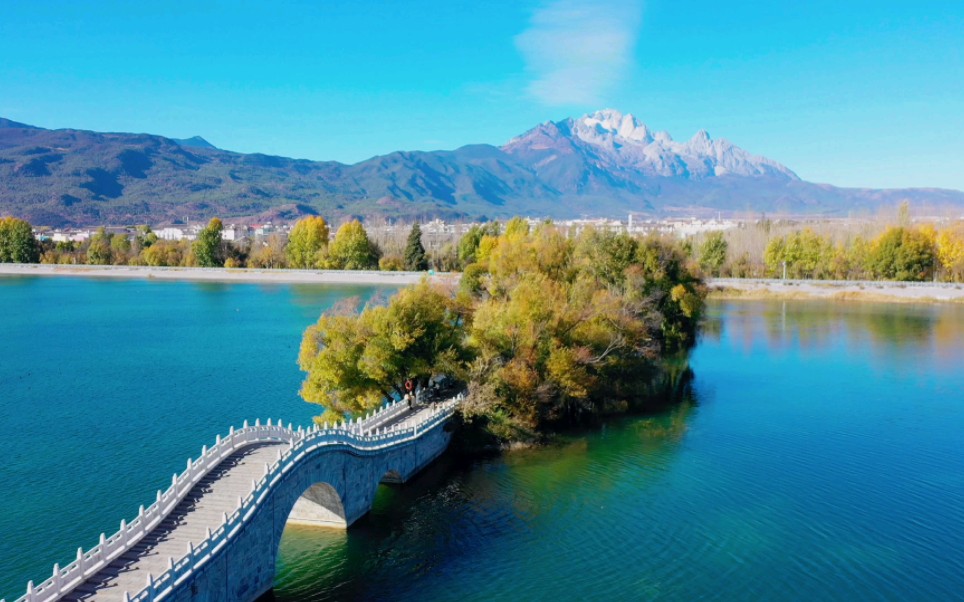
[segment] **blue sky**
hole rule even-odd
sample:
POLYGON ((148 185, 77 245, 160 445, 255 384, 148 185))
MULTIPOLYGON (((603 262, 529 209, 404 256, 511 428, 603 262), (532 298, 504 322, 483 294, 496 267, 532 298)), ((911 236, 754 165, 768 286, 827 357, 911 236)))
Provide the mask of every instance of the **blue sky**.
POLYGON ((634 114, 650 126, 686 140, 702 127, 755 153, 783 162, 807 180, 850 186, 888 187, 934 186, 964 189, 964 2, 759 1, 583 0, 448 2, 429 0, 390 2, 196 0, 180 2, 4 0, 0 18, 0 116, 41 126, 155 133, 175 137, 201 135, 222 148, 349 163, 394 150, 453 148, 475 142, 500 144, 536 124, 610 107, 634 114))

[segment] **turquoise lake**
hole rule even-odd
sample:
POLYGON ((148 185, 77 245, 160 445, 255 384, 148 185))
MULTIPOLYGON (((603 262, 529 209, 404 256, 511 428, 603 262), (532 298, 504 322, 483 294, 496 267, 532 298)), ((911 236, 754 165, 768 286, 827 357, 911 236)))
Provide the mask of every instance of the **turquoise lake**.
MULTIPOLYGON (((274 597, 278 600, 735 600, 961 600, 964 578, 964 306, 774 302, 712 302, 704 333, 690 360, 695 376, 691 400, 665 414, 617 419, 546 448, 471 461, 445 457, 403 487, 382 487, 373 511, 347 532, 289 528, 282 541, 274 597)), ((0 512, 0 597, 15 598, 29 579, 46 579, 54 562, 69 563, 78 546, 91 547, 101 531, 112 532, 193 456, 231 425, 260 416, 306 424, 318 410, 296 396, 302 377, 295 363, 301 333, 325 308, 345 297, 391 293, 375 287, 216 284, 0 277, 0 411, 3 418, 0 512)))

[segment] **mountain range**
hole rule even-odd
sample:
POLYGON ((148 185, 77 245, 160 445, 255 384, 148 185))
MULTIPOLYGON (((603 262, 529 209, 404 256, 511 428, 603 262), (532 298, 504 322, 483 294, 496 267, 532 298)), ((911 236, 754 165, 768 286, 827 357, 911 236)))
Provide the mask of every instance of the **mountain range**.
POLYGON ((398 151, 350 165, 332 161, 311 161, 259 154, 245 154, 219 149, 200 137, 173 139, 150 134, 106 133, 69 129, 48 130, 0 118, 0 214, 14 214, 36 225, 70 226, 198 221, 212 217, 286 220, 319 213, 332 220, 349 217, 488 219, 520 215, 560 218, 638 215, 667 216, 759 213, 836 216, 875 212, 908 200, 917 213, 964 212, 964 192, 937 188, 891 189, 844 188, 807 182, 776 161, 754 155, 724 139, 714 139, 704 130, 682 143, 663 131, 653 131, 633 116, 609 109, 575 118, 541 124, 499 147, 477 143, 449 151, 398 151))

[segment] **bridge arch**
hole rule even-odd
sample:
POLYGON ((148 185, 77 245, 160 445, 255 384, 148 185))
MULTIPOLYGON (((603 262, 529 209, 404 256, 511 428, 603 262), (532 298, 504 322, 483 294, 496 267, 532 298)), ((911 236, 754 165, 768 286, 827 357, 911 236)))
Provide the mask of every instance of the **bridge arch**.
POLYGON ((341 494, 331 485, 326 482, 319 482, 312 485, 299 496, 287 518, 286 523, 305 525, 305 526, 347 528, 347 520, 341 494))
POLYGON ((143 508, 132 522, 121 521, 120 530, 88 551, 78 550, 77 560, 62 568, 55 564, 53 576, 36 586, 29 582, 26 595, 16 602, 51 602, 55 600, 112 599, 120 592, 123 600, 139 601, 205 602, 211 600, 251 602, 273 587, 278 550, 286 522, 298 522, 306 508, 312 523, 345 528, 370 511, 380 482, 403 482, 434 460, 448 445, 452 433, 446 428, 462 396, 435 405, 410 412, 405 404, 392 404, 366 418, 321 429, 284 428, 279 423, 231 428, 227 437, 216 437, 214 447, 204 447, 198 460, 189 459, 183 473, 175 474, 167 491, 157 493, 155 504, 143 508), (231 466, 223 475, 216 471, 231 466))

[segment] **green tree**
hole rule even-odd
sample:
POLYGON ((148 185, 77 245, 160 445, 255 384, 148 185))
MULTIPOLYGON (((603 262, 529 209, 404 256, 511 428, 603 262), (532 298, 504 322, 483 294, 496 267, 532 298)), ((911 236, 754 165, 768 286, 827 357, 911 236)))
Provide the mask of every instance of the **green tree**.
POLYGON ((141 254, 144 250, 148 248, 158 241, 158 238, 149 225, 141 225, 136 228, 136 232, 131 245, 131 251, 136 254, 141 254))
POLYGON ((786 262, 786 272, 789 278, 822 278, 832 274, 832 266, 834 254, 834 247, 829 238, 822 237, 809 229, 804 229, 793 233, 785 237, 771 239, 766 248, 764 258, 768 273, 772 276, 783 276, 783 263, 786 262))
POLYGON ((196 240, 193 245, 194 255, 198 266, 203 267, 223 267, 224 261, 224 254, 222 246, 222 238, 223 226, 222 221, 216 217, 211 219, 207 227, 200 231, 196 240))
POLYGON ((305 269, 317 267, 321 259, 320 255, 323 249, 327 248, 329 242, 330 230, 326 221, 321 216, 309 216, 297 222, 291 231, 285 251, 289 267, 301 269, 305 269))
POLYGON ((90 239, 87 250, 87 263, 94 265, 110 265, 112 262, 112 250, 111 243, 113 236, 106 232, 105 228, 100 227, 90 239))
POLYGON ((33 234, 31 225, 26 221, 12 217, 2 217, 0 221, 0 263, 36 263, 40 261, 40 245, 33 234))
POLYGON ((476 254, 481 241, 484 236, 494 237, 499 235, 499 223, 491 222, 483 225, 472 225, 469 229, 460 239, 458 243, 458 258, 462 268, 477 261, 476 254))
POLYGON ((361 223, 357 220, 353 220, 342 225, 337 232, 334 239, 329 247, 324 267, 331 269, 363 270, 377 268, 380 253, 378 249, 370 239, 361 223))
POLYGON ((722 267, 727 260, 728 243, 724 236, 723 232, 717 231, 708 234, 700 247, 699 254, 699 262, 702 268, 714 276, 719 276, 722 267))
POLYGON ((429 265, 425 250, 421 240, 422 233, 418 222, 414 223, 408 236, 406 247, 404 253, 405 268, 410 271, 424 271, 428 269, 429 265))
POLYGON ((127 263, 132 249, 131 243, 127 236, 122 234, 115 234, 110 238, 111 256, 113 265, 123 265, 127 263))
POLYGON ((926 234, 918 230, 901 227, 891 227, 874 240, 870 253, 869 264, 876 278, 903 281, 922 281, 932 279, 936 255, 934 245, 926 234))

